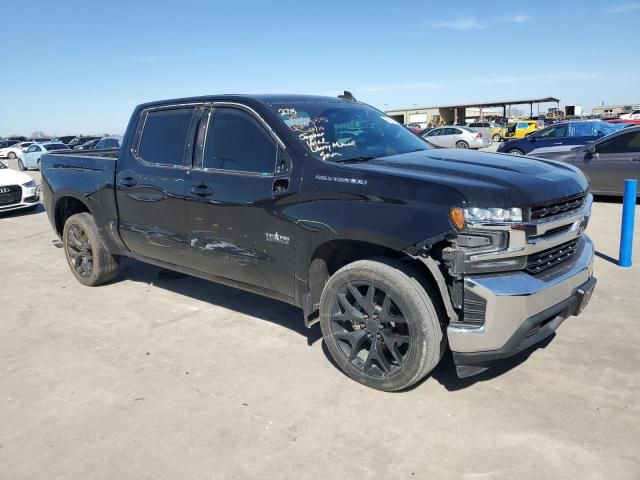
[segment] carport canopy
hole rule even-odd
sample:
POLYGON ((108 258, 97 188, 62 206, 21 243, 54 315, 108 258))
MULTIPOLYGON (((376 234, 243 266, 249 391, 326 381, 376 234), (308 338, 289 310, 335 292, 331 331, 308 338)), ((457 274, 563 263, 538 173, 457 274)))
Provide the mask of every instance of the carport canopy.
POLYGON ((480 117, 484 108, 501 107, 503 110, 503 116, 507 117, 507 107, 514 105, 524 105, 528 104, 530 107, 530 115, 533 116, 533 105, 544 103, 556 103, 559 109, 560 98, 552 97, 539 97, 537 98, 532 98, 512 99, 473 103, 467 103, 452 105, 448 105, 421 107, 415 107, 411 108, 390 110, 391 111, 384 112, 393 117, 400 115, 404 115, 406 120, 409 114, 420 111, 431 110, 438 110, 442 112, 446 111, 453 112, 453 121, 457 122, 459 118, 464 118, 466 109, 469 108, 476 108, 480 109, 480 117))

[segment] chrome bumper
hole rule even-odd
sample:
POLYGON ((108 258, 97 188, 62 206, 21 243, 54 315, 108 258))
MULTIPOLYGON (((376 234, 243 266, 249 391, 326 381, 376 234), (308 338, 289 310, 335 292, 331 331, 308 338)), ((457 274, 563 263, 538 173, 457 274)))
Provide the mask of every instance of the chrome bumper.
MULTIPOLYGON (((464 288, 486 301, 485 322, 481 327, 448 327, 447 331, 449 346, 453 352, 471 353, 496 351, 502 349, 527 321, 567 301, 578 294, 578 289, 592 278, 594 248, 590 238, 583 234, 580 250, 572 259, 538 275, 534 276, 522 271, 485 275, 469 276, 464 278, 464 288)), ((556 328, 564 318, 554 324, 556 328)))

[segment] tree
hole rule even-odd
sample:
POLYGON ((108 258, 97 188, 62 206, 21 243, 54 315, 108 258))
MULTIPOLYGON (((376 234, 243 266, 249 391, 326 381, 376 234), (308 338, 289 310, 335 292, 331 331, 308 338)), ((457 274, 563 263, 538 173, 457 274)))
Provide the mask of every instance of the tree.
POLYGON ((36 131, 31 134, 31 138, 33 139, 37 139, 48 138, 46 134, 42 131, 36 131))

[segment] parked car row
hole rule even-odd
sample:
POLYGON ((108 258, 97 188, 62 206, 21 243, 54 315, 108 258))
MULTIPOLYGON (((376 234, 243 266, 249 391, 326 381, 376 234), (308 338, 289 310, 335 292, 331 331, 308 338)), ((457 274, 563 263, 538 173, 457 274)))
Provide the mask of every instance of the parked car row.
POLYGON ((553 146, 562 145, 584 145, 617 131, 627 126, 629 124, 622 123, 612 124, 607 122, 597 121, 572 121, 553 124, 552 126, 539 130, 534 131, 526 137, 519 137, 516 139, 508 140, 499 146, 497 151, 507 153, 514 155, 525 155, 536 149, 553 146))
MULTIPOLYGON (((32 168, 40 168, 39 163, 40 157, 45 153, 57 150, 66 150, 111 149, 120 147, 122 136, 110 136, 106 137, 62 137, 54 141, 45 142, 33 141, 26 141, 13 144, 10 146, 0 149, 0 158, 18 159, 18 166, 20 170, 26 170, 32 168), (68 143, 61 141, 65 139, 68 143)), ((5 161, 3 165, 7 165, 5 161)))

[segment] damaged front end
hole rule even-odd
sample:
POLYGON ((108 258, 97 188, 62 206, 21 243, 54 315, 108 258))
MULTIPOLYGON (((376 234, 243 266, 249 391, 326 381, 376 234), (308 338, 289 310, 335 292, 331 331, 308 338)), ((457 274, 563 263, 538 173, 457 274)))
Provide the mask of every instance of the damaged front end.
MULTIPOLYGON (((580 313, 588 301, 595 283, 592 273, 593 247, 591 240, 584 234, 591 212, 592 195, 585 195, 584 200, 571 210, 535 219, 530 208, 511 219, 485 219, 451 218, 456 229, 447 233, 437 249, 423 248, 414 255, 428 267, 438 282, 448 315, 447 337, 460 378, 483 372, 497 360, 511 356, 551 335, 566 317, 580 313)), ((515 208, 496 213, 504 217, 515 208)))

